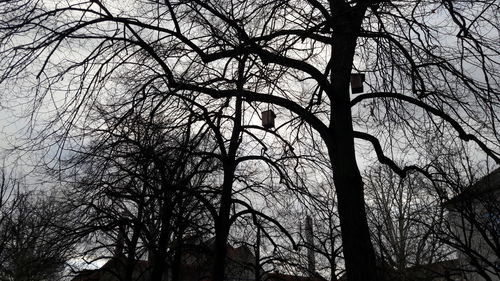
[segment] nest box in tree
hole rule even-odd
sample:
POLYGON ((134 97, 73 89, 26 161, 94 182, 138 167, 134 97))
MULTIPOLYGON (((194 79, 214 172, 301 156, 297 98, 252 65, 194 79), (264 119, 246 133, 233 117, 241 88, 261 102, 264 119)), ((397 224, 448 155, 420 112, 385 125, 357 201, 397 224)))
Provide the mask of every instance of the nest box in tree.
POLYGON ((267 110, 262 112, 262 126, 267 129, 272 128, 275 126, 275 120, 276 116, 274 112, 271 110, 267 110))
POLYGON ((363 91, 363 83, 365 80, 365 74, 355 73, 356 74, 351 74, 350 80, 352 92, 353 94, 362 93, 363 91))

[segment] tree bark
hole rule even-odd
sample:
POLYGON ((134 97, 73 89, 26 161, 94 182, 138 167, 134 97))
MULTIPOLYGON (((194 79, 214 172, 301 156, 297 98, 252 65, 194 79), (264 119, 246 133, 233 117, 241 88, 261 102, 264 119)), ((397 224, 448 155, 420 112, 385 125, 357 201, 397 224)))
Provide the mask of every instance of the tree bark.
POLYGON ((220 210, 217 218, 215 222, 215 229, 216 233, 215 242, 215 254, 214 273, 213 280, 218 281, 223 281, 224 279, 226 262, 227 246, 227 241, 230 227, 229 222, 230 210, 231 204, 232 182, 234 177, 234 161, 228 161, 233 163, 228 163, 224 170, 224 175, 223 192, 221 198, 220 210))
MULTIPOLYGON (((351 115, 334 114, 336 119, 332 128, 333 143, 330 147, 330 156, 333 167, 334 181, 337 193, 340 224, 342 233, 343 249, 347 274, 349 281, 363 281, 376 280, 375 256, 370 237, 365 208, 363 185, 361 176, 356 162, 354 146, 354 139, 349 136, 352 131, 352 123, 350 122, 351 115)), ((339 104, 334 105, 336 114, 339 110, 346 110, 350 112, 350 107, 344 108, 339 104)))
POLYGON ((375 256, 371 240, 366 216, 362 178, 356 161, 350 99, 349 83, 357 37, 363 16, 351 14, 338 20, 343 25, 333 32, 333 37, 335 41, 332 51, 333 68, 331 74, 331 79, 334 93, 329 93, 331 100, 331 113, 330 127, 331 141, 327 144, 329 151, 329 155, 333 168, 333 175, 338 201, 338 209, 342 234, 343 248, 348 281, 377 281, 375 256))
MULTIPOLYGON (((242 105, 243 101, 241 96, 237 96, 235 102, 235 114, 233 128, 227 153, 223 163, 224 175, 219 213, 215 222, 216 240, 215 251, 214 278, 215 281, 223 281, 224 279, 226 262, 227 248, 227 243, 230 227, 230 213, 233 182, 236 169, 236 155, 240 142, 240 136, 242 124, 242 105)), ((243 78, 245 59, 244 57, 239 63, 238 70, 238 78, 237 87, 238 91, 243 91, 244 77, 243 78)))

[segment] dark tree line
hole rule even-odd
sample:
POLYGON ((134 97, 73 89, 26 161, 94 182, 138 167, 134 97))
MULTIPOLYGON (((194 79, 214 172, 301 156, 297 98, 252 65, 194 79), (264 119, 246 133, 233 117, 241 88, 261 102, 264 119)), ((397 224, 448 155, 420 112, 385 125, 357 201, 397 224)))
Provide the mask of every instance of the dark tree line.
POLYGON ((2 181, 0 187, 0 280, 22 281, 39 280, 53 280, 62 277, 67 263, 75 254, 74 241, 72 235, 73 223, 66 214, 69 210, 65 208, 60 198, 55 194, 41 194, 27 189, 27 184, 12 178, 2 170, 2 181))

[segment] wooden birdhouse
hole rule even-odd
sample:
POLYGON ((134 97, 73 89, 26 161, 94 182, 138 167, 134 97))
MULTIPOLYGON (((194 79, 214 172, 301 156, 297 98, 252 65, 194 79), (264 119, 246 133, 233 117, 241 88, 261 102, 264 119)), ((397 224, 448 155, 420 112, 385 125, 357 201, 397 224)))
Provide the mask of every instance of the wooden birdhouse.
POLYGON ((267 129, 272 128, 275 126, 275 120, 276 116, 274 112, 271 110, 267 110, 262 112, 262 126, 267 129))
POLYGON ((351 74, 350 81, 351 84, 352 94, 362 93, 364 91, 363 88, 363 83, 365 80, 365 74, 357 73, 353 73, 355 74, 351 74))

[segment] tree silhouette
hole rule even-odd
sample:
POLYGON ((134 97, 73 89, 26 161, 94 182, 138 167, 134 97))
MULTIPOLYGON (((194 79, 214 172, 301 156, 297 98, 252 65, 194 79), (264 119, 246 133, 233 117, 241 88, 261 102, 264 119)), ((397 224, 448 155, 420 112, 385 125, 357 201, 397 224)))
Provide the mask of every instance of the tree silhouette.
POLYGON ((27 190, 23 184, 15 180, 7 180, 2 172, 3 181, 0 190, 0 199, 2 203, 0 207, 0 279, 17 281, 40 280, 56 280, 63 277, 62 273, 69 259, 73 257, 75 242, 68 233, 67 229, 72 227, 73 222, 67 220, 67 211, 61 201, 53 194, 39 194, 27 190))
MULTIPOLYGON (((356 144, 368 144, 380 162, 389 166, 403 178, 409 170, 417 170, 432 178, 432 165, 424 157, 426 148, 448 136, 454 136, 480 150, 482 155, 500 164, 498 124, 499 91, 498 82, 498 3, 494 1, 345 1, 341 0, 235 1, 129 1, 124 6, 97 0, 88 2, 52 3, 25 0, 4 2, 1 7, 1 81, 4 86, 15 82, 14 90, 23 90, 38 113, 51 98, 57 109, 54 119, 38 135, 42 139, 52 132, 60 134, 57 143, 64 144, 74 125, 85 121, 87 110, 96 101, 121 92, 125 84, 141 85, 143 91, 127 99, 132 102, 141 95, 156 95, 159 99, 173 96, 191 102, 203 102, 210 115, 210 103, 231 102, 237 110, 230 113, 235 116, 241 107, 249 117, 267 104, 290 119, 276 131, 293 144, 310 139, 319 151, 328 155, 336 191, 346 269, 349 280, 376 280, 375 259, 366 217, 362 178, 358 166, 356 144), (350 82, 352 72, 366 74, 366 92, 351 98, 350 82), (399 168, 396 159, 411 154, 415 164, 399 168), (242 60, 245 66, 245 84, 238 77, 242 60), (36 86, 30 90, 29 78, 36 86), (303 139, 292 140, 299 134, 303 139)), ((228 155, 234 155, 238 137, 230 140, 228 155)), ((234 159, 229 157, 225 171, 231 179, 234 159)), ((218 223, 226 224, 227 208, 221 208, 218 223)), ((227 227, 221 227, 221 237, 227 236, 227 227)), ((217 241, 218 248, 222 249, 222 240, 217 241)))

